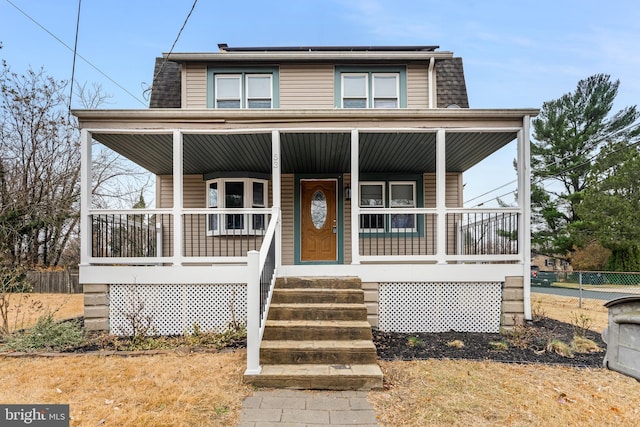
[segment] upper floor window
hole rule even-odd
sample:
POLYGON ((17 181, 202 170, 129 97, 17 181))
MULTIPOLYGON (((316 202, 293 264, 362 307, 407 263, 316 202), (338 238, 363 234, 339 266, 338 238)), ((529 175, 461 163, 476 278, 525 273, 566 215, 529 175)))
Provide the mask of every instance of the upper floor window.
POLYGON ((401 68, 389 69, 381 69, 374 71, 358 70, 352 67, 336 67, 336 91, 335 95, 337 108, 406 108, 406 72, 401 68))
MULTIPOLYGON (((231 209, 254 208, 267 208, 267 181, 248 178, 220 178, 207 181, 207 207, 211 209, 231 209)), ((227 232, 244 234, 255 231, 265 229, 265 214, 254 214, 234 213, 232 214, 214 214, 208 215, 207 224, 207 234, 210 235, 227 233, 227 232)))
POLYGON ((209 69, 209 85, 208 104, 209 108, 263 109, 277 108, 279 103, 278 88, 278 70, 274 68, 267 69, 252 69, 248 70, 226 69, 209 69))

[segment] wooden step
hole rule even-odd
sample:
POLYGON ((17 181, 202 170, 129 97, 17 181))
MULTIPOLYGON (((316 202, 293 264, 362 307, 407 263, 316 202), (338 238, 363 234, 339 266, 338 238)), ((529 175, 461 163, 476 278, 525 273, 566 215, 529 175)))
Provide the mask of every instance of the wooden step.
POLYGON ((283 278, 277 278, 275 288, 278 289, 307 289, 311 288, 330 289, 361 289, 361 280, 356 277, 330 277, 324 278, 302 277, 285 277, 283 278))
POLYGON ((372 340, 371 325, 366 321, 322 320, 318 321, 314 320, 267 320, 263 337, 263 340, 366 340, 364 339, 372 340))
POLYGON ((381 389, 383 384, 383 376, 380 367, 376 364, 349 365, 345 364, 285 364, 283 365, 264 365, 259 375, 245 375, 245 381, 258 387, 266 387, 296 389, 347 390, 362 390, 381 389))
POLYGON ((367 320, 367 314, 366 307, 362 304, 353 304, 349 303, 345 304, 328 303, 314 304, 305 304, 282 303, 278 304, 271 304, 268 315, 269 320, 367 320))
POLYGON ((266 340, 262 342, 260 353, 260 360, 263 365, 282 364, 375 364, 377 360, 377 355, 375 346, 371 340, 311 340, 289 341, 266 340))
POLYGON ((299 288, 293 289, 274 289, 272 299, 272 304, 291 303, 297 303, 306 304, 313 303, 317 304, 322 303, 333 303, 360 304, 364 304, 364 292, 360 289, 315 289, 311 288, 307 289, 299 288))

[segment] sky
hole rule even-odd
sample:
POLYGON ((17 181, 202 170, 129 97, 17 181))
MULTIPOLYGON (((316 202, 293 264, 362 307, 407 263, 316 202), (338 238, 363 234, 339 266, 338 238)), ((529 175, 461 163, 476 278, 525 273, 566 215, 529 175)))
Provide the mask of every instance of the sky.
MULTIPOLYGON (((233 46, 400 45, 436 45, 463 58, 470 108, 541 108, 543 103, 574 90, 578 81, 597 73, 606 73, 621 81, 615 109, 640 103, 640 3, 636 0, 540 0, 533 2, 510 0, 415 0, 253 0, 231 1, 198 0, 174 48, 173 52, 215 52, 219 42, 233 46)), ((193 4, 193 0, 85 0, 81 2, 78 37, 75 82, 100 85, 110 98, 103 108, 147 108, 145 92, 153 77, 154 58, 170 50, 193 4)), ((47 75, 63 80, 71 79, 79 0, 0 0, 0 59, 6 60, 14 73, 43 67, 47 75)), ((510 181, 512 177, 489 169, 476 171, 468 175, 467 199, 510 181)), ((496 157, 514 158, 513 150, 508 147, 496 157)), ((510 191, 507 186, 492 195, 510 191)), ((81 108, 75 99, 71 107, 81 108)))

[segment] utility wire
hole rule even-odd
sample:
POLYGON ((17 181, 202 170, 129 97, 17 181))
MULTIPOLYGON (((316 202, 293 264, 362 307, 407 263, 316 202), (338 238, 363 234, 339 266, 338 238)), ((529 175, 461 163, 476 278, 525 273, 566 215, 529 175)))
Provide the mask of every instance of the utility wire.
POLYGON ((78 5, 77 20, 76 25, 75 40, 73 54, 72 70, 71 77, 70 90, 69 105, 68 109, 71 110, 71 106, 73 97, 73 89, 74 83, 75 69, 77 53, 77 49, 79 30, 80 18, 81 4, 81 0, 78 0, 78 5))
MULTIPOLYGON (((110 81, 144 106, 147 106, 146 102, 145 102, 132 93, 105 73, 99 68, 81 55, 77 53, 77 56, 110 81)), ((6 0, 8 3, 30 20, 47 33, 72 52, 75 51, 58 37, 33 18, 25 12, 12 2, 10 0, 6 0)))
POLYGON ((169 51, 161 65, 158 70, 154 76, 150 87, 145 90, 145 93, 149 93, 152 90, 157 78, 161 73, 165 65, 168 61, 170 56, 174 49, 188 21, 194 10, 198 0, 194 0, 193 4, 182 25, 169 51))

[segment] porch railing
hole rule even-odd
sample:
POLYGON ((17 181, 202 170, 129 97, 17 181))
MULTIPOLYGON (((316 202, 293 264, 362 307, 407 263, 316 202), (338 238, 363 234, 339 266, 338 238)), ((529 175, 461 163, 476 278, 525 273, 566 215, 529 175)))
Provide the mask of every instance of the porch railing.
POLYGON ((447 233, 447 255, 513 255, 519 253, 519 225, 520 213, 515 211, 489 211, 461 210, 446 213, 447 233))
POLYGON ((280 211, 275 208, 264 237, 263 243, 259 251, 253 250, 248 253, 248 266, 247 301, 247 364, 246 375, 257 375, 260 371, 260 360, 259 356, 261 340, 264 332, 269 305, 275 284, 276 272, 276 242, 275 235, 280 217, 280 211))
POLYGON ((520 210, 512 208, 482 210, 458 208, 446 210, 443 230, 439 230, 438 210, 428 208, 414 208, 410 209, 390 208, 382 209, 364 208, 360 210, 358 229, 359 234, 358 243, 359 255, 363 261, 388 261, 405 259, 415 261, 440 261, 439 253, 449 261, 515 261, 520 250, 520 210), (444 233, 443 239, 439 239, 438 233, 444 233), (439 249, 439 244, 444 247, 439 249))
MULTIPOLYGON (((176 231, 174 225, 174 216, 171 209, 131 209, 129 210, 94 210, 90 211, 91 237, 91 246, 90 251, 92 263, 127 264, 151 264, 172 262, 175 252, 176 231)), ((181 243, 179 254, 183 262, 246 262, 247 252, 261 248, 272 213, 271 209, 218 210, 204 209, 186 209, 182 211, 181 243)))

